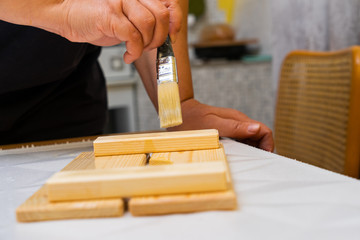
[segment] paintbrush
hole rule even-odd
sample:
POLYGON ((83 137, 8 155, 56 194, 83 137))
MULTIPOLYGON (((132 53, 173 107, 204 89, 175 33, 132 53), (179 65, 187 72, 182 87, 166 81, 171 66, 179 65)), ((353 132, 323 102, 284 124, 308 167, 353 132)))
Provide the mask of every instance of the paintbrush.
POLYGON ((182 117, 180 100, 178 82, 178 77, 177 72, 176 61, 172 47, 169 35, 164 43, 164 44, 157 48, 157 58, 156 62, 157 70, 158 103, 158 109, 160 121, 160 128, 166 128, 176 126, 182 124, 182 117))

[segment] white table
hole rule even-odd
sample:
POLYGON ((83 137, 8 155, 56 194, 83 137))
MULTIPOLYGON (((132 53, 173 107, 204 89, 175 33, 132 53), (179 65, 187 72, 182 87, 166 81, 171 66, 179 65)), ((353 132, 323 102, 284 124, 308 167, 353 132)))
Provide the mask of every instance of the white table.
POLYGON ((235 188, 238 198, 239 209, 235 211, 218 211, 150 217, 134 217, 127 213, 123 217, 115 218, 51 221, 32 223, 17 223, 15 219, 15 209, 31 195, 54 173, 61 169, 81 152, 92 150, 91 142, 75 143, 51 147, 40 147, 18 150, 12 150, 0 151, 0 239, 34 239, 39 240, 46 239, 80 239, 93 240, 118 239, 259 239, 263 240, 272 239, 360 239, 360 181, 337 174, 270 153, 230 140, 222 140, 229 161, 235 188))

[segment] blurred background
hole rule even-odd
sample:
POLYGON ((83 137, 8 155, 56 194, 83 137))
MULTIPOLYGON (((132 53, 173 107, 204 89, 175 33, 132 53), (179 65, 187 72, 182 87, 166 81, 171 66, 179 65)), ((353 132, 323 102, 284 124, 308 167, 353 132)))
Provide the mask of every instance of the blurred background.
MULTIPOLYGON (((282 61, 288 52, 297 49, 304 49, 322 51, 342 49, 360 43, 360 0, 209 0, 190 0, 188 23, 189 52, 192 68, 195 98, 207 104, 222 107, 234 108, 261 122, 273 129, 279 73, 282 61)), ((121 58, 125 50, 123 45, 103 48, 100 61, 107 80, 109 93, 109 121, 107 127, 107 132, 120 132, 154 130, 159 129, 159 122, 155 111, 143 87, 140 79, 131 65, 126 65, 121 58)))

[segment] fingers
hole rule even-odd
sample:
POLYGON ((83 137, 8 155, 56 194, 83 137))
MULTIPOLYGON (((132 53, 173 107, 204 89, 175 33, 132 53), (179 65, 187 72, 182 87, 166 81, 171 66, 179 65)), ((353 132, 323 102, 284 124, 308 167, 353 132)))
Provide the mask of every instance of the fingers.
MULTIPOLYGON (((238 111, 234 109, 222 108, 217 108, 216 110, 218 115, 225 118, 229 118, 241 123, 241 121, 244 126, 244 131, 247 125, 248 133, 253 132, 253 136, 249 134, 246 138, 240 137, 242 139, 246 139, 246 143, 250 145, 258 147, 267 151, 274 151, 274 142, 271 129, 270 129, 264 124, 253 120, 243 113, 238 111), (259 131, 256 130, 259 125, 259 131), (253 129, 253 131, 250 130, 253 129)), ((235 130, 233 134, 237 134, 235 130)), ((240 138, 235 136, 234 138, 240 138)), ((234 124, 233 122, 233 126, 235 126, 234 124)))
POLYGON ((253 120, 244 114, 236 110, 227 108, 221 108, 202 104, 193 99, 190 99, 182 102, 183 124, 175 128, 169 129, 167 130, 180 130, 203 129, 218 129, 220 137, 228 137, 239 140, 249 145, 263 149, 267 151, 274 151, 274 144, 271 130, 264 124, 253 120))
POLYGON ((173 43, 175 43, 177 36, 178 33, 180 32, 182 24, 183 13, 180 6, 178 2, 178 0, 167 0, 165 3, 165 5, 168 9, 170 14, 169 25, 169 34, 171 39, 173 43))
POLYGON ((263 124, 254 121, 252 122, 244 122, 231 119, 218 119, 217 122, 220 136, 224 136, 232 138, 245 140, 244 142, 248 144, 262 149, 268 151, 272 152, 274 149, 274 143, 271 130, 263 124))
POLYGON ((140 1, 152 14, 155 20, 154 28, 153 33, 153 37, 150 42, 148 42, 145 46, 146 50, 149 50, 157 47, 164 43, 169 32, 169 25, 170 13, 168 9, 165 5, 158 1, 150 0, 140 0, 140 1))
POLYGON ((84 1, 70 1, 63 4, 64 12, 61 16, 61 24, 64 25, 59 33, 71 41, 78 42, 88 42, 96 45, 105 46, 113 45, 126 41, 127 51, 124 56, 125 63, 131 63, 140 57, 144 49, 150 50, 159 46, 164 42, 168 34, 174 35, 180 29, 181 21, 181 7, 176 0, 111 0, 109 1, 95 1, 90 4, 84 5, 84 1))
POLYGON ((141 0, 135 1, 124 1, 122 8, 125 19, 120 20, 122 24, 118 26, 114 26, 114 28, 118 38, 126 42, 127 51, 124 55, 124 61, 127 63, 131 63, 141 56, 143 50, 151 50, 163 44, 168 34, 175 38, 178 31, 180 31, 182 14, 181 9, 177 1, 169 0, 164 1, 154 0, 141 0), (126 33, 121 33, 118 31, 123 31, 126 33))
POLYGON ((250 122, 249 125, 250 127, 254 124, 259 125, 259 130, 244 140, 242 141, 245 143, 262 149, 268 151, 273 152, 274 150, 274 139, 273 141, 272 131, 265 125, 261 123, 254 122, 250 122))
POLYGON ((272 131, 264 124, 253 120, 244 114, 238 111, 233 109, 221 108, 214 108, 213 110, 217 117, 214 117, 214 121, 218 126, 220 136, 224 136, 241 140, 245 143, 272 152, 274 149, 274 143, 272 133, 272 131))
POLYGON ((124 55, 124 61, 129 64, 139 58, 144 50, 151 50, 163 44, 168 34, 174 39, 176 38, 176 34, 179 32, 181 25, 182 12, 180 6, 176 0, 133 0, 129 1, 123 1, 121 8, 123 15, 119 12, 116 18, 111 24, 111 28, 115 38, 126 42, 127 51, 124 55))
MULTIPOLYGON (((156 22, 157 21, 156 16, 154 13, 159 6, 154 6, 156 10, 151 10, 148 6, 144 5, 137 1, 124 1, 123 8, 123 13, 133 25, 137 29, 141 35, 143 42, 144 46, 149 45, 153 40, 154 31, 156 22)), ((160 4, 163 9, 168 10, 161 4, 160 4)), ((150 5, 152 4, 147 4, 150 5)))
MULTIPOLYGON (((153 28, 150 28, 150 26, 144 27, 148 31, 153 30, 153 37, 150 41, 144 40, 145 50, 150 50, 155 48, 159 46, 164 43, 168 34, 169 34, 173 42, 175 42, 176 36, 181 29, 182 15, 182 11, 180 6, 177 0, 138 0, 147 10, 151 12, 153 16, 154 22, 153 28)), ((140 30, 140 26, 144 24, 140 21, 136 22, 132 21, 143 35, 143 31, 140 30)))
POLYGON ((262 124, 259 134, 259 135, 263 137, 259 140, 258 147, 267 151, 273 152, 274 150, 274 142, 272 132, 267 126, 263 125, 262 124))
POLYGON ((215 115, 209 115, 207 121, 210 125, 211 123, 211 128, 217 128, 219 131, 220 136, 228 137, 238 139, 242 139, 253 138, 259 133, 260 129, 260 125, 259 123, 255 123, 235 120, 226 118, 222 118, 215 115))
POLYGON ((139 32, 128 19, 124 16, 122 16, 117 19, 117 20, 112 22, 111 25, 114 37, 122 41, 126 41, 126 48, 127 50, 124 55, 124 59, 125 63, 130 64, 141 56, 143 49, 143 41, 140 33, 139 32))

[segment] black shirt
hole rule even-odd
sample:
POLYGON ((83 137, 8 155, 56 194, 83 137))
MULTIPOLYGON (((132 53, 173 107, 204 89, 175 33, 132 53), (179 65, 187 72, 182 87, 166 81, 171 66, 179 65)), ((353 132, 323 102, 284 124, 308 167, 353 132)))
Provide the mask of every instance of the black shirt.
POLYGON ((97 60, 101 50, 99 47, 84 43, 73 43, 58 35, 37 28, 16 25, 0 21, 0 145, 14 143, 101 134, 105 123, 107 107, 105 81, 100 67, 97 60))

